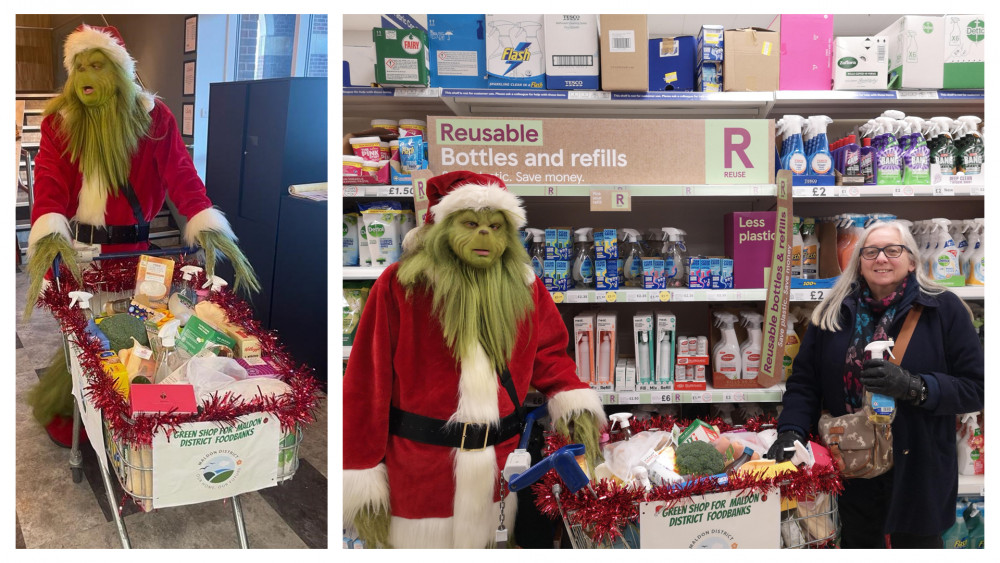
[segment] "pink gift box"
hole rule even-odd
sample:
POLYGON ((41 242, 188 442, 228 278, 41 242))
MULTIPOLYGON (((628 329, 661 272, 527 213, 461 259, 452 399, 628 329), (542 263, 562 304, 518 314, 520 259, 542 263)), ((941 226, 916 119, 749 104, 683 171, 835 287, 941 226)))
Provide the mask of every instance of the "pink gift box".
POLYGON ((832 71, 833 15, 811 14, 807 15, 780 15, 780 39, 779 90, 830 90, 832 86, 832 71))

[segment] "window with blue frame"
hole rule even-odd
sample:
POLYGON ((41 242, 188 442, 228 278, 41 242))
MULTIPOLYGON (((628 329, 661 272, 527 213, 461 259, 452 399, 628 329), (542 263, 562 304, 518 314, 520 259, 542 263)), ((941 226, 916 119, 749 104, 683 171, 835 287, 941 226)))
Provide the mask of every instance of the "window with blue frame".
POLYGON ((298 76, 327 77, 327 48, 328 16, 324 14, 299 15, 289 14, 243 14, 238 16, 236 51, 236 80, 248 80, 298 76))

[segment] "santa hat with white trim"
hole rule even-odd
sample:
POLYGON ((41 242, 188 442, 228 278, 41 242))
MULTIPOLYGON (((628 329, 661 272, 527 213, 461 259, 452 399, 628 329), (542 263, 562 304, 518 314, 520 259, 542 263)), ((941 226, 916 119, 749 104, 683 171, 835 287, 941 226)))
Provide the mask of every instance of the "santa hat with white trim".
POLYGON ((506 189, 505 183, 498 177, 488 174, 480 174, 468 171, 455 171, 432 177, 428 182, 426 192, 429 202, 429 210, 425 217, 425 223, 429 224, 442 219, 457 211, 470 209, 474 210, 491 209, 507 212, 516 229, 522 229, 526 223, 526 215, 520 199, 506 189))
POLYGON ((100 27, 81 24, 66 39, 64 47, 64 66, 68 74, 72 74, 75 67, 74 60, 77 55, 88 50, 97 48, 102 50, 111 60, 124 69, 128 76, 135 78, 135 62, 126 49, 124 41, 116 28, 112 26, 100 27))

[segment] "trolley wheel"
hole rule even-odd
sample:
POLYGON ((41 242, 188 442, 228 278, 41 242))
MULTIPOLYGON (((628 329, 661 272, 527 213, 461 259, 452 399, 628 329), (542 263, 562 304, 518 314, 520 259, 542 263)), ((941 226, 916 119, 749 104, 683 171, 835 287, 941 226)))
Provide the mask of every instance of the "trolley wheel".
POLYGON ((74 483, 81 483, 83 476, 83 472, 82 468, 78 468, 74 467, 75 468, 71 468, 72 479, 74 483))

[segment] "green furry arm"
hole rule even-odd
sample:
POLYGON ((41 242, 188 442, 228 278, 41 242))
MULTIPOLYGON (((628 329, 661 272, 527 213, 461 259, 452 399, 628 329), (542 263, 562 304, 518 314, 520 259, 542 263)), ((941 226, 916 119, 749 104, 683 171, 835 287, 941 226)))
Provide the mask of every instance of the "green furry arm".
POLYGON ((354 525, 358 532, 359 536, 364 542, 366 548, 391 548, 389 541, 390 514, 388 508, 374 509, 370 506, 365 506, 354 519, 354 525))
POLYGON ((590 473, 592 479, 594 470, 604 460, 600 450, 600 425, 593 413, 588 411, 582 411, 568 419, 564 417, 556 421, 555 427, 558 433, 575 443, 579 443, 585 445, 585 454, 590 473), (569 427, 572 422, 572 435, 569 427))
POLYGON ((76 253, 69 241, 62 235, 58 233, 52 233, 41 238, 35 242, 32 254, 28 262, 28 273, 30 281, 27 293, 26 305, 23 317, 25 321, 29 319, 40 293, 45 274, 52 266, 54 260, 58 255, 66 265, 77 282, 82 282, 80 271, 76 259, 76 253))
POLYGON ((241 287, 247 289, 247 295, 250 291, 259 293, 261 288, 259 281, 252 266, 234 241, 220 232, 210 230, 197 233, 199 244, 205 249, 206 257, 206 275, 213 276, 218 251, 233 264, 235 278, 233 286, 234 292, 239 291, 241 287))

